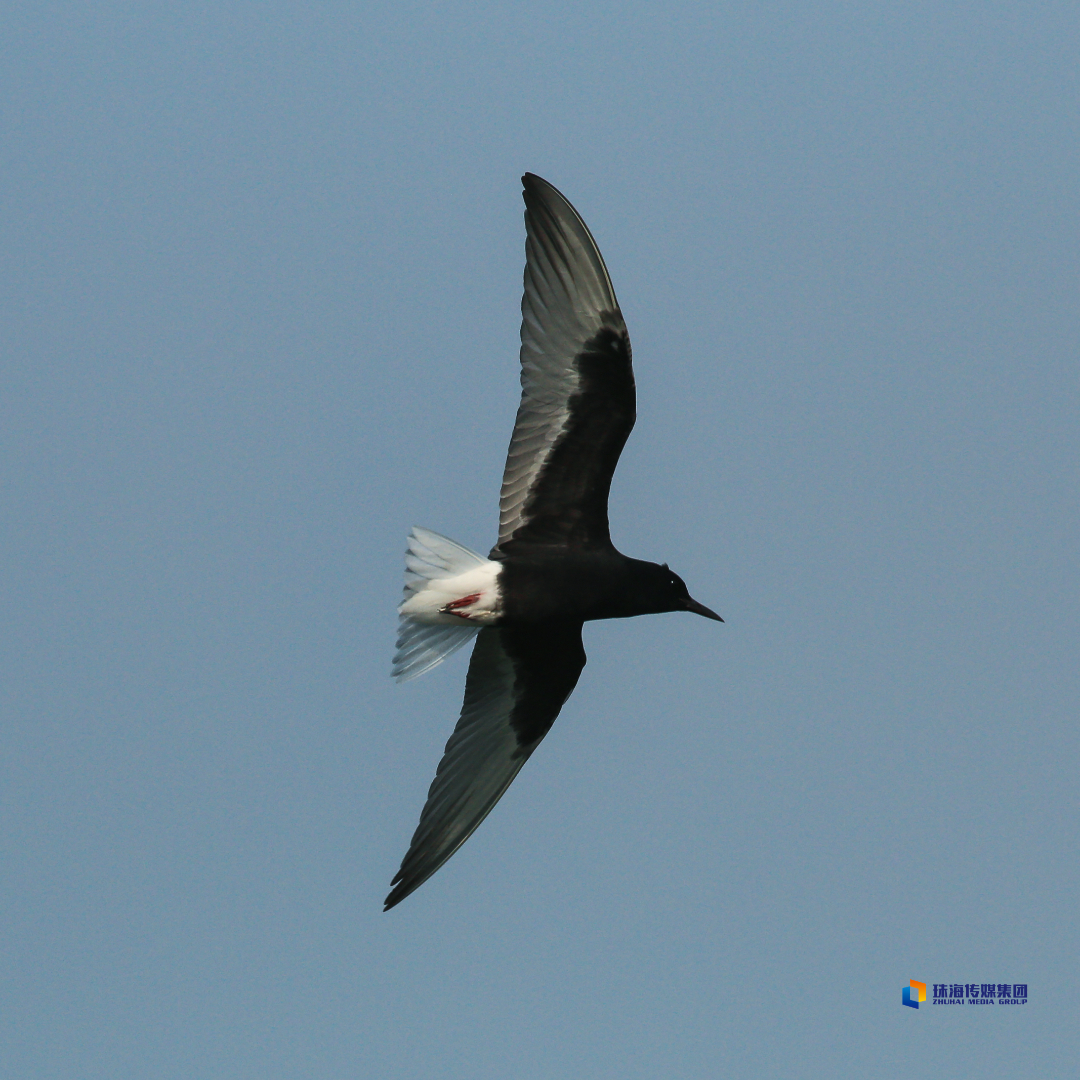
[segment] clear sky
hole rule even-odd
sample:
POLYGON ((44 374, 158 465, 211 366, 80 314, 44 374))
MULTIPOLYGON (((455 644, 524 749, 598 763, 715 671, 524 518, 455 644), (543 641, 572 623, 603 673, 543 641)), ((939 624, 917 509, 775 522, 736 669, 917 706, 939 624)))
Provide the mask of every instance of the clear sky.
POLYGON ((1080 462, 1080 5, 1073 3, 288 3, 12 2, 0 13, 0 341, 3 465, 0 667, 0 1075, 17 1080, 727 1078, 1073 1077, 1078 1055, 1080 462), (669 563, 726 625, 675 614, 587 627, 588 668, 559 721, 491 817, 445 868, 391 914, 380 912, 461 701, 466 655, 401 688, 389 680, 406 531, 423 524, 484 552, 496 537, 498 487, 518 396, 517 343, 524 234, 518 176, 542 174, 576 203, 603 250, 634 341, 640 417, 614 482, 611 532, 626 553, 669 563), (902 1007, 907 981, 1027 983, 1026 1006, 902 1007))

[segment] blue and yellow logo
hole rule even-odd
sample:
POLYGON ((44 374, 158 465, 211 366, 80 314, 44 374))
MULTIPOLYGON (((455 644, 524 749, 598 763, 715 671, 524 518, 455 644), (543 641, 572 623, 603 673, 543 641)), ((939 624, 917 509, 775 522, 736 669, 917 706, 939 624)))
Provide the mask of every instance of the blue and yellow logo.
POLYGON ((914 980, 909 980, 910 986, 903 989, 903 1005, 918 1009, 919 1003, 926 1001, 926 983, 914 980))

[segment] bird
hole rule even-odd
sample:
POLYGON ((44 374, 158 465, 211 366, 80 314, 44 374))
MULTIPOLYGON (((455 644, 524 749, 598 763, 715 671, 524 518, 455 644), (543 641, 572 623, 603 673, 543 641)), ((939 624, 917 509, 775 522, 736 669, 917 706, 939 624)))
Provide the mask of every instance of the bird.
POLYGON ((459 720, 447 744, 412 839, 383 906, 391 910, 438 871, 480 825, 552 726, 587 663, 581 633, 586 621, 683 610, 723 623, 723 618, 691 597, 684 581, 667 566, 626 557, 615 548, 609 536, 608 499, 613 473, 636 418, 636 393, 629 336, 604 260, 582 217, 552 184, 528 172, 522 178, 527 235, 520 339, 521 399, 509 447, 501 489, 498 539, 487 558, 431 530, 414 527, 408 538, 405 581, 392 674, 400 682, 422 675, 475 637, 459 720))

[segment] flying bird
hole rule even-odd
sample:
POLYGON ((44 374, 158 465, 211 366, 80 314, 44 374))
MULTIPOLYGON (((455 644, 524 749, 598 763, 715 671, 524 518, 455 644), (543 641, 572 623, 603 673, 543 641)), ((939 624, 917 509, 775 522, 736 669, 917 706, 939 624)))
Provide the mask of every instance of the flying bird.
POLYGON ((486 558, 432 531, 414 527, 409 538, 393 676, 401 682, 428 671, 475 636, 460 718, 447 744, 412 841, 384 905, 388 911, 430 878, 481 824, 553 724, 586 663, 581 634, 584 621, 683 610, 722 622, 721 617, 691 597, 683 580, 666 566, 630 558, 617 551, 609 538, 608 493, 618 458, 635 422, 636 398, 628 333, 603 258, 583 219, 557 189, 536 175, 522 177, 527 243, 520 350, 522 396, 509 448, 501 491, 498 541, 486 558))

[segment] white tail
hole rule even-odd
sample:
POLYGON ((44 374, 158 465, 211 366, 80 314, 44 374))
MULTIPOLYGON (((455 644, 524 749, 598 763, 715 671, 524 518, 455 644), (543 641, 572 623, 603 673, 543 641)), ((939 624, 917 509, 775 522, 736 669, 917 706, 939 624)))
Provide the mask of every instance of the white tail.
POLYGON ((483 625, 488 624, 496 618, 497 598, 496 580, 501 566, 431 530, 414 527, 408 539, 404 597, 399 609, 399 630, 392 670, 393 676, 399 683, 418 676, 435 666, 469 641, 483 625), (443 609, 452 602, 457 614, 446 614, 443 609), (462 596, 471 602, 466 606, 460 606, 462 596))

